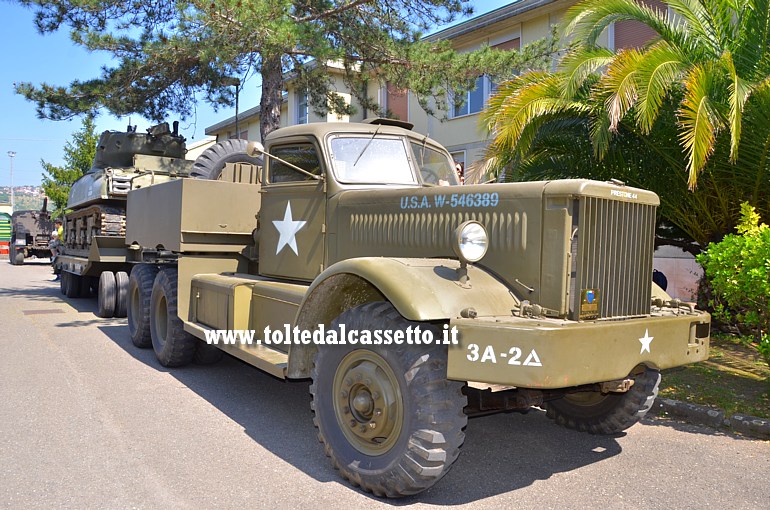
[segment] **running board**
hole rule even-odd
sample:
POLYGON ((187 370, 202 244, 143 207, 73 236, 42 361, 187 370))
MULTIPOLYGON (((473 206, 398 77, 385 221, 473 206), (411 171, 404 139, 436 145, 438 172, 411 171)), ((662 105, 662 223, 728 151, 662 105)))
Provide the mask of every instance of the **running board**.
MULTIPOLYGON (((288 354, 263 345, 243 345, 217 344, 216 347, 224 351, 261 370, 281 379, 286 379, 286 375, 288 363, 288 354)), ((200 339, 205 343, 206 331, 215 331, 214 329, 200 324, 183 321, 185 331, 200 339)))

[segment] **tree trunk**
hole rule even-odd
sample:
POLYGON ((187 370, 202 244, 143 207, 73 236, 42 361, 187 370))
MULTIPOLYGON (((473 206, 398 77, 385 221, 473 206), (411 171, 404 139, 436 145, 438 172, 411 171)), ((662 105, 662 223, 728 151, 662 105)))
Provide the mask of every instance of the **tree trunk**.
POLYGON ((280 54, 277 56, 267 56, 263 57, 261 74, 262 78, 262 90, 260 104, 260 132, 261 140, 264 141, 265 137, 271 132, 279 128, 280 124, 283 86, 283 78, 281 60, 280 54))

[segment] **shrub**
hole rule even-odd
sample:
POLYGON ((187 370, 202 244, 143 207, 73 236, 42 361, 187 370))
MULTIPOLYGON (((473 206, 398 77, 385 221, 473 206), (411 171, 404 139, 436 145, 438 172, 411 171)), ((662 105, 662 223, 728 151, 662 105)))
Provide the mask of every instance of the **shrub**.
POLYGON ((760 224, 760 218, 753 207, 744 202, 741 206, 741 220, 736 228, 738 234, 728 234, 721 242, 710 244, 704 252, 696 258, 703 267, 712 291, 709 303, 717 319, 735 324, 740 329, 751 333, 763 358, 770 364, 770 228, 765 224, 760 224))

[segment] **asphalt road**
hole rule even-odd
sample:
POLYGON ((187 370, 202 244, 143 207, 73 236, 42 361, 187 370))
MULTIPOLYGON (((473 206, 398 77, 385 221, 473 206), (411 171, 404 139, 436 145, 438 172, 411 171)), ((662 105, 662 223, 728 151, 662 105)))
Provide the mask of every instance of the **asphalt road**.
POLYGON ((695 508, 770 509, 770 443, 725 435, 711 430, 657 419, 638 424, 619 437, 596 437, 556 427, 538 410, 470 419, 461 456, 449 474, 435 486, 417 497, 394 501, 376 499, 348 486, 331 467, 318 443, 309 408, 308 382, 281 382, 229 357, 215 366, 166 369, 158 364, 152 351, 133 348, 124 319, 104 320, 95 316, 95 299, 63 300, 46 264, 26 264, 18 268, 0 260, 0 505, 4 508, 266 508, 365 508, 400 506, 466 506, 472 508, 695 508))

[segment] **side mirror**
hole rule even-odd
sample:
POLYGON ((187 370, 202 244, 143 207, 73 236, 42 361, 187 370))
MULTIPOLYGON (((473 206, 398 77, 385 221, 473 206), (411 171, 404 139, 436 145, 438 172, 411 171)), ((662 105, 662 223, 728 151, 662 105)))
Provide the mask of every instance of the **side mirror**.
POLYGON ((263 145, 257 141, 249 141, 247 145, 246 153, 250 156, 257 156, 263 154, 265 150, 263 145))

